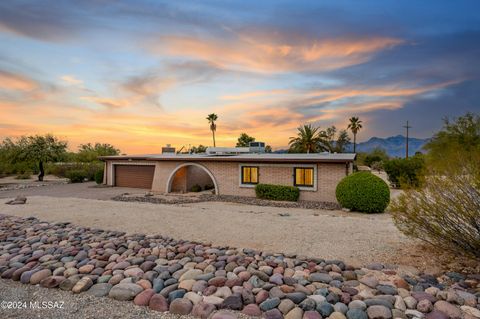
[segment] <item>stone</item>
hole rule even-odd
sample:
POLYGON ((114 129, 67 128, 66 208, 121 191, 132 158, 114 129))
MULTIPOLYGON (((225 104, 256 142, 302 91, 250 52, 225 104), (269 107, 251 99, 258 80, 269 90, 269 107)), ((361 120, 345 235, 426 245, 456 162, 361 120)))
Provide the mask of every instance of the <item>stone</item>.
POLYGON ((394 308, 400 310, 404 312, 407 308, 405 303, 402 297, 398 295, 394 297, 396 298, 395 299, 394 308))
POLYGON ((476 318, 480 318, 480 309, 469 306, 464 305, 460 307, 460 308, 463 313, 467 314, 476 318))
POLYGON ((347 319, 368 319, 367 313, 361 309, 357 308, 352 308, 354 309, 349 309, 346 314, 347 319))
POLYGON ((169 311, 173 314, 184 315, 188 315, 192 311, 193 305, 191 301, 187 299, 183 298, 179 298, 172 301, 170 305, 169 311))
POLYGON ((226 297, 220 306, 220 308, 225 309, 237 310, 241 310, 243 308, 243 304, 242 300, 241 295, 236 295, 236 294, 226 297))
MULTIPOLYGON (((209 318, 212 313, 216 310, 216 308, 213 304, 209 304, 202 301, 199 302, 193 306, 192 310, 191 315, 198 318, 205 319, 209 318)), ((247 315, 249 315, 248 312, 247 315)))
POLYGON ((317 313, 318 311, 323 318, 329 317, 331 313, 332 313, 335 311, 333 305, 327 302, 323 302, 319 304, 316 306, 317 313))
POLYGON ((268 299, 262 302, 259 306, 262 311, 267 311, 277 307, 280 303, 280 299, 278 298, 268 298, 268 299))
POLYGON ((360 300, 353 300, 353 301, 349 303, 348 308, 351 309, 357 309, 364 310, 368 307, 367 306, 364 301, 360 300))
POLYGON ((149 305, 148 305, 151 310, 153 310, 161 312, 165 312, 169 310, 169 306, 167 301, 165 297, 163 295, 156 293, 158 294, 155 294, 150 298, 149 305))
POLYGON ((392 316, 393 318, 404 319, 408 319, 406 315, 405 316, 405 312, 398 309, 392 309, 392 316))
POLYGON ((184 289, 179 289, 171 291, 168 295, 168 299, 169 303, 176 299, 183 298, 186 292, 184 289))
POLYGON ((45 278, 40 282, 40 286, 41 286, 45 288, 55 288, 59 286, 66 278, 62 276, 50 276, 45 278))
POLYGON ((417 301, 418 302, 425 299, 430 301, 432 304, 436 302, 437 300, 437 298, 433 296, 432 295, 425 292, 412 292, 412 297, 414 297, 417 301))
POLYGON ((132 267, 134 268, 129 268, 125 270, 124 271, 123 275, 127 277, 141 277, 144 273, 141 269, 137 267, 132 267))
POLYGON ((307 311, 315 310, 317 305, 316 306, 316 302, 312 299, 310 298, 307 298, 304 300, 298 305, 302 310, 307 311))
POLYGON ((201 270, 197 269, 191 269, 186 272, 179 278, 179 282, 181 282, 187 280, 195 280, 195 278, 203 273, 201 270))
POLYGON ((78 267, 78 272, 82 274, 86 274, 90 273, 95 267, 93 266, 95 265, 89 264, 82 266, 79 268, 78 267))
POLYGON ((102 297, 107 296, 113 285, 112 285, 108 283, 97 283, 90 287, 90 289, 85 293, 98 297, 102 297))
POLYGON ((52 275, 52 272, 48 269, 43 269, 41 270, 36 272, 31 275, 29 282, 33 285, 39 284, 42 280, 52 275))
POLYGON ((363 276, 363 277, 359 279, 359 282, 371 288, 374 288, 378 285, 378 281, 375 277, 371 276, 363 276))
POLYGON ((340 312, 332 312, 334 313, 330 314, 329 318, 332 319, 346 319, 346 315, 345 317, 344 313, 340 312))
POLYGON ((291 293, 287 293, 285 297, 288 299, 289 299, 295 303, 296 304, 298 304, 303 301, 307 297, 305 293, 301 292, 295 292, 291 293))
POLYGON ((422 312, 415 310, 409 309, 405 311, 405 314, 407 318, 424 318, 425 316, 422 312))
POLYGON ((309 281, 312 282, 330 283, 333 279, 329 274, 323 273, 312 273, 308 278, 309 281))
POLYGON ((335 304, 334 307, 335 312, 339 312, 343 314, 347 314, 346 313, 348 310, 349 309, 347 305, 343 303, 339 302, 335 304))
POLYGON ((417 304, 417 310, 423 313, 427 313, 432 311, 433 310, 433 306, 432 303, 428 300, 426 299, 422 299, 424 300, 420 300, 417 304))
POLYGON ((116 285, 111 289, 109 293, 109 297, 118 300, 132 300, 137 295, 144 290, 143 289, 142 287, 133 283, 121 283, 116 285))
POLYGON ((392 318, 392 314, 390 309, 384 306, 379 305, 375 305, 367 308, 367 315, 369 319, 390 319, 392 318))
POLYGON ((403 298, 405 304, 408 309, 416 309, 417 301, 416 299, 410 296, 403 298))
POLYGON ((462 314, 460 309, 449 303, 445 301, 442 300, 438 301, 434 304, 434 309, 438 311, 440 311, 446 314, 449 318, 453 319, 457 319, 462 318, 462 314))
POLYGON ((284 317, 286 319, 302 319, 303 317, 303 310, 298 307, 295 307, 287 313, 284 317))
POLYGON ((203 299, 204 298, 200 295, 196 293, 192 292, 188 292, 184 295, 184 299, 185 298, 191 301, 193 305, 195 305, 202 301, 203 299))
POLYGON ((236 315, 233 313, 225 311, 221 311, 214 313, 211 317, 211 319, 238 319, 236 315))
POLYGON ((76 276, 72 276, 63 281, 59 286, 60 289, 67 291, 71 291, 72 289, 75 285, 80 279, 80 278, 76 276))
POLYGON ((93 287, 93 282, 91 278, 89 277, 83 277, 77 282, 75 284, 72 289, 72 292, 75 293, 79 293, 88 290, 92 285, 93 287))
POLYGON ((184 289, 188 291, 191 291, 193 286, 196 282, 196 281, 192 279, 189 279, 181 281, 180 282, 178 286, 179 289, 184 289))
POLYGON ((305 311, 303 317, 303 319, 322 319, 322 318, 318 312, 316 311, 305 311))
POLYGON ((426 319, 448 319, 448 316, 444 313, 440 311, 436 310, 433 310, 433 311, 427 314, 426 315, 426 319))
POLYGON ((152 289, 147 289, 143 291, 136 295, 133 301, 135 305, 140 306, 148 306, 151 298, 155 293, 156 292, 152 289))
POLYGON ((376 288, 379 293, 386 295, 396 295, 397 293, 397 289, 394 287, 386 285, 378 285, 376 288))
POLYGON ((286 314, 295 307, 295 303, 289 299, 283 299, 278 306, 278 308, 284 315, 286 314))
POLYGON ((243 308, 242 313, 246 315, 256 317, 260 317, 262 314, 262 312, 259 307, 255 304, 248 304, 243 308))
POLYGON ((272 309, 264 313, 264 318, 267 319, 283 319, 283 315, 282 314, 279 310, 275 308, 276 309, 272 309))
POLYGON ((211 295, 212 296, 204 296, 203 298, 203 302, 209 303, 217 306, 221 305, 223 303, 223 299, 219 297, 211 295))

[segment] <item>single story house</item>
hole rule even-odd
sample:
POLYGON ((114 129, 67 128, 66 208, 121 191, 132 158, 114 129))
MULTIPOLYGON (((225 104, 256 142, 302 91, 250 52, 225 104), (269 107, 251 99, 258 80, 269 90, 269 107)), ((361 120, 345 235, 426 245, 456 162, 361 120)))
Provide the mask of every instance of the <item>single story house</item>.
POLYGON ((189 192, 195 184, 205 189, 211 188, 215 194, 244 196, 255 197, 254 187, 257 183, 296 186, 300 189, 300 200, 331 202, 336 202, 335 189, 341 179, 352 172, 355 154, 347 153, 320 153, 298 154, 256 153, 248 152, 248 148, 210 148, 205 154, 178 154, 174 153, 164 154, 131 156, 127 155, 115 156, 104 156, 100 158, 105 162, 104 177, 104 185, 143 188, 159 193, 182 192, 189 192))

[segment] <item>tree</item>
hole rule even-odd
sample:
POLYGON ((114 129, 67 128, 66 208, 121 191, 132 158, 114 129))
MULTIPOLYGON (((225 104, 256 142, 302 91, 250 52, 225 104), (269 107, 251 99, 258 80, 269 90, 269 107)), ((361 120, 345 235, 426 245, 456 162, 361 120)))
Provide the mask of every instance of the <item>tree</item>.
POLYGON ((255 141, 255 138, 245 133, 241 133, 237 141, 236 147, 249 147, 249 143, 255 141))
POLYGON ((265 148, 265 153, 272 153, 272 147, 270 145, 266 145, 265 148))
POLYGON ((83 162, 93 162, 98 161, 98 156, 109 156, 116 155, 120 154, 120 150, 116 148, 112 145, 107 143, 95 143, 93 146, 90 142, 86 144, 80 144, 78 152, 76 155, 78 161, 83 162))
POLYGON ((384 162, 388 160, 389 160, 389 156, 383 148, 376 148, 371 151, 372 152, 367 153, 364 159, 363 164, 364 164, 370 167, 375 163, 384 162))
POLYGON ((190 150, 190 153, 205 153, 207 148, 207 147, 201 144, 197 146, 193 146, 190 150))
POLYGON ((334 150, 335 152, 342 153, 344 152, 346 147, 350 142, 350 138, 346 130, 340 130, 335 145, 334 150))
POLYGON ((217 121, 218 117, 215 113, 212 113, 208 115, 206 119, 207 119, 209 124, 210 124, 210 130, 212 131, 213 141, 213 145, 215 148, 216 144, 215 137, 216 128, 216 124, 215 122, 217 121))
POLYGON ((349 129, 352 131, 354 138, 354 148, 353 152, 356 153, 356 136, 362 127, 362 121, 358 119, 360 118, 358 117, 352 117, 349 119, 350 123, 348 125, 347 129, 349 129))
POLYGON ((291 137, 289 143, 290 147, 289 152, 294 153, 313 153, 321 151, 327 151, 328 149, 327 145, 325 138, 322 134, 318 127, 314 127, 309 124, 298 127, 297 137, 291 137))
POLYGON ((480 115, 472 113, 466 113, 465 115, 451 120, 445 117, 443 128, 433 136, 430 142, 428 142, 423 148, 428 151, 427 156, 428 166, 434 169, 440 170, 444 170, 448 169, 452 162, 471 162, 480 155, 480 115))
POLYGON ((13 157, 14 160, 27 161, 25 162, 32 161, 38 163, 39 172, 38 181, 42 181, 45 174, 43 163, 59 161, 65 156, 67 147, 67 142, 58 140, 55 136, 48 134, 44 136, 39 135, 22 137, 18 140, 15 147, 16 149, 16 153, 13 157))

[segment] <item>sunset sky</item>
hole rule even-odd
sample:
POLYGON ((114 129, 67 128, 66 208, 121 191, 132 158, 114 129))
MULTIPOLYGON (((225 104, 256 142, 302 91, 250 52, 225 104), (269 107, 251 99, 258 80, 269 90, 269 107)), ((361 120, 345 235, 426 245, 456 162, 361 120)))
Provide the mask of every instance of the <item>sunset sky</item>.
POLYGON ((409 119, 414 137, 429 137, 440 128, 444 116, 459 116, 468 111, 480 112, 480 1, 341 1, 107 1, 1 1, 0 6, 0 137, 52 133, 69 141, 73 151, 79 143, 104 142, 113 144, 126 153, 157 153, 166 142, 179 147, 183 145, 213 144, 206 117, 211 112, 218 114, 217 146, 232 146, 240 133, 245 132, 277 148, 285 148, 298 125, 309 123, 323 127, 335 125, 340 129, 345 128, 349 117, 358 115, 365 123, 358 140, 365 140, 373 136, 385 137, 403 133, 402 125, 409 119))

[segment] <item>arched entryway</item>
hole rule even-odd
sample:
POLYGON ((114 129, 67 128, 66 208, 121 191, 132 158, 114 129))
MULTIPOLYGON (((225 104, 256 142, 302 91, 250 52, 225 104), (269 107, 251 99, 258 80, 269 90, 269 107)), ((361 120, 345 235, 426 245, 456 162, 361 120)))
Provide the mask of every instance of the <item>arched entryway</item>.
POLYGON ((196 163, 184 163, 179 165, 173 170, 168 179, 166 187, 167 193, 174 192, 182 192, 180 193, 190 192, 195 185, 200 186, 202 190, 208 188, 213 189, 215 194, 218 194, 218 186, 214 176, 206 167, 200 164, 196 163))

